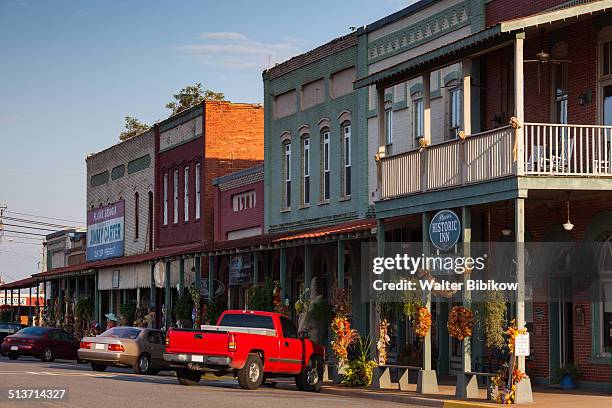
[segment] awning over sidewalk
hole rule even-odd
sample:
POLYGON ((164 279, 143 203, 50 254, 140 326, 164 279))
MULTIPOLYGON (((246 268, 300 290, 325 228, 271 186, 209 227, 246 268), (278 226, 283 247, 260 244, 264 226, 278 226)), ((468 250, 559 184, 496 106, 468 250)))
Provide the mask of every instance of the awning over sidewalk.
POLYGON ((37 280, 32 277, 28 277, 30 278, 27 278, 8 283, 6 283, 0 286, 0 290, 7 290, 16 289, 14 290, 21 289, 35 287, 36 285, 36 281, 37 280))
POLYGON ((262 235, 228 241, 218 242, 208 245, 204 248, 204 252, 208 255, 217 255, 258 250, 267 250, 285 246, 292 246, 310 243, 322 243, 336 239, 343 238, 356 238, 373 235, 371 230, 376 226, 376 220, 372 218, 367 218, 330 226, 287 232, 262 235))

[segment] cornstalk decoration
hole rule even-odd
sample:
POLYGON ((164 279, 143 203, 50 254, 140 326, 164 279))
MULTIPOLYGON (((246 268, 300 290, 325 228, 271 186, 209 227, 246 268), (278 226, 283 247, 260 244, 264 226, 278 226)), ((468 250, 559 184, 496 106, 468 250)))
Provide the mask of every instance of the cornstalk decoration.
POLYGON ((386 319, 382 319, 379 323, 379 336, 377 344, 378 356, 378 365, 385 365, 387 361, 387 348, 389 344, 390 338, 388 334, 388 330, 389 324, 386 319))

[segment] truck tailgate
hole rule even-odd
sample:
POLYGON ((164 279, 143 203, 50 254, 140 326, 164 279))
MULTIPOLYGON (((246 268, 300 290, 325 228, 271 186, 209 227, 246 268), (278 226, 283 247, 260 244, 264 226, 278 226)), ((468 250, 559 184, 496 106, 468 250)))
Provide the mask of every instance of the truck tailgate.
POLYGON ((168 334, 169 340, 166 350, 167 353, 180 353, 210 355, 227 355, 228 351, 228 338, 229 334, 227 332, 219 331, 193 330, 189 329, 171 329, 168 334))

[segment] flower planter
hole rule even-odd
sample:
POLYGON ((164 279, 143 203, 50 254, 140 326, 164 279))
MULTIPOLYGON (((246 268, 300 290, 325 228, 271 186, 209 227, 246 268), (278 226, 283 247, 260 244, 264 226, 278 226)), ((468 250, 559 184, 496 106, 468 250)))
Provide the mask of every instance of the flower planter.
POLYGON ((567 374, 568 375, 563 376, 560 382, 562 389, 567 390, 575 389, 576 387, 575 383, 571 375, 567 374))

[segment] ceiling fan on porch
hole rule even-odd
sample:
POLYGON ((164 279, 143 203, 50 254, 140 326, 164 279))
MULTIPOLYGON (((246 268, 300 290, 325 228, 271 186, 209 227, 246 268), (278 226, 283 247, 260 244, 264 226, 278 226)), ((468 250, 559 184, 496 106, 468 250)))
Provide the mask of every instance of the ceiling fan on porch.
POLYGON ((559 59, 551 58, 551 54, 544 51, 544 30, 540 30, 540 47, 541 51, 535 54, 535 59, 528 59, 524 60, 524 63, 537 63, 538 90, 538 93, 540 93, 541 87, 541 66, 544 64, 554 64, 571 63, 571 60, 565 59, 559 59))

